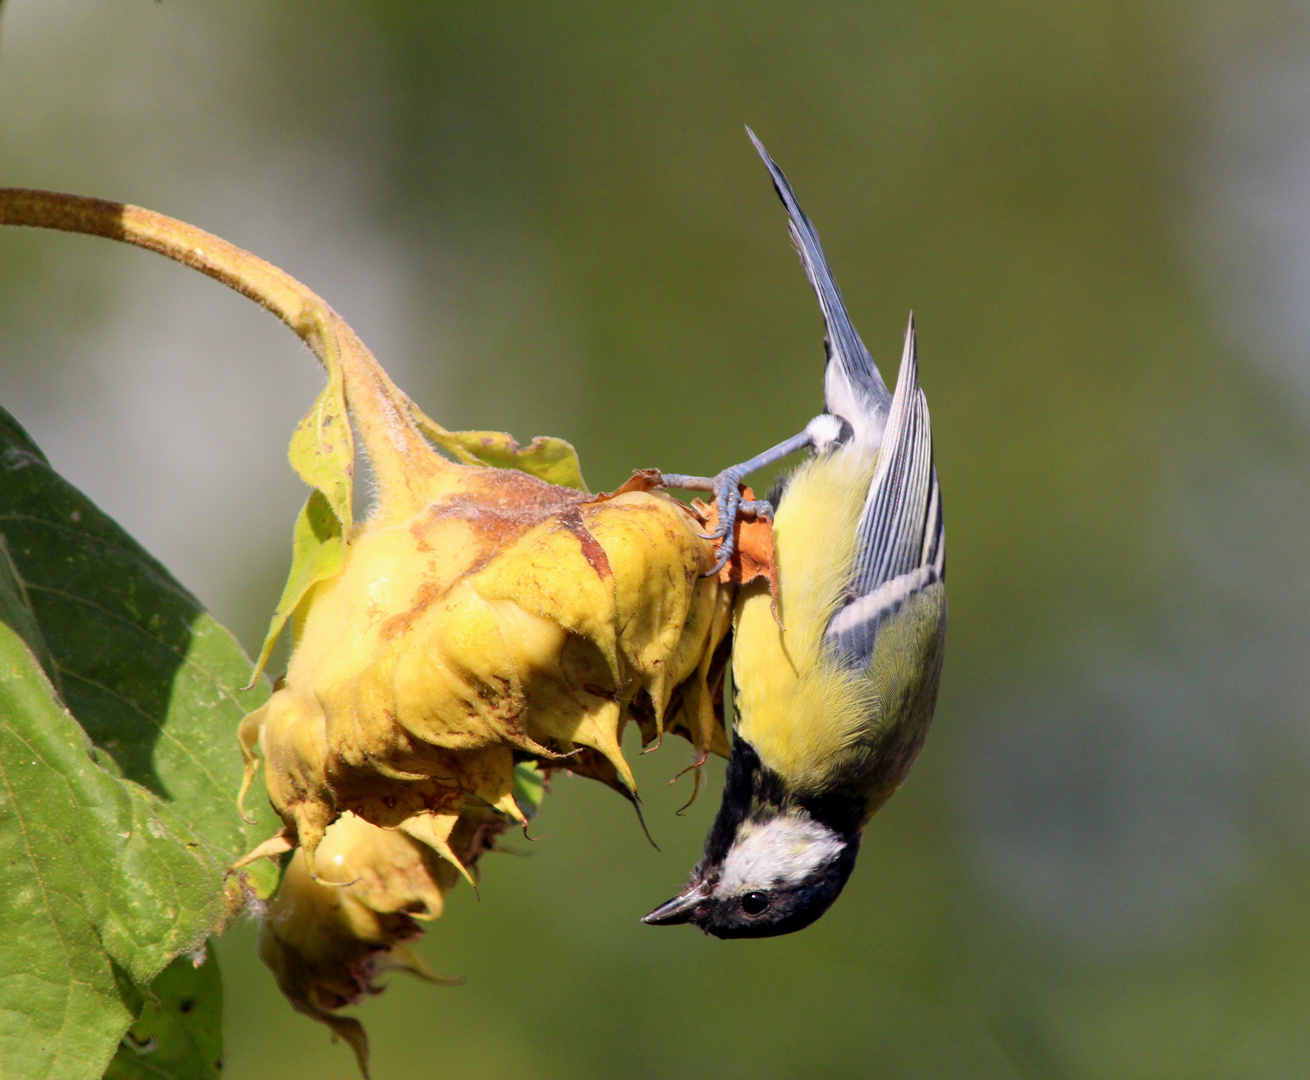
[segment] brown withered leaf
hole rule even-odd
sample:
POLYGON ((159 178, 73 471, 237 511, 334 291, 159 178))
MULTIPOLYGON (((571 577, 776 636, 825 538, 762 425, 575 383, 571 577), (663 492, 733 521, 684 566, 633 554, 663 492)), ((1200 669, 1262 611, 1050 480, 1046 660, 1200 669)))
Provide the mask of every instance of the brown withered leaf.
POLYGON ((615 498, 623 494, 634 491, 643 492, 661 489, 661 471, 656 469, 635 470, 633 475, 612 493, 603 493, 595 496, 595 501, 600 502, 615 498))
MULTIPOLYGON (((768 518, 757 516, 739 516, 734 527, 734 549, 732 555, 719 574, 719 581, 743 586, 761 578, 768 580, 776 619, 779 585, 774 544, 772 523, 768 518)), ((704 524, 707 533, 715 532, 719 524, 716 504, 696 499, 691 505, 704 524)), ((742 486, 743 501, 755 501, 755 495, 750 487, 742 486)))

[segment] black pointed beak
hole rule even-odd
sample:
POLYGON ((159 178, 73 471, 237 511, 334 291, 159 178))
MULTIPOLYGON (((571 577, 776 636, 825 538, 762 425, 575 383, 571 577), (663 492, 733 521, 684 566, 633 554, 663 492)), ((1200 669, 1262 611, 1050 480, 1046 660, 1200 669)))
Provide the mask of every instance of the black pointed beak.
POLYGON ((684 924, 693 920, 698 908, 707 897, 708 893, 704 886, 696 886, 661 905, 641 919, 644 924, 659 926, 684 924))

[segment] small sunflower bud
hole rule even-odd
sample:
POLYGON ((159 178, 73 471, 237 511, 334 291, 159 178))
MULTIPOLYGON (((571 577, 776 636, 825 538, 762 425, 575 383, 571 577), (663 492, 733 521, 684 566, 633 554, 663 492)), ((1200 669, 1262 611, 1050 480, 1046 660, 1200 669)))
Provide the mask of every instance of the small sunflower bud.
MULTIPOLYGON (((455 864, 437 855, 428 842, 412 838, 407 829, 381 830, 347 811, 328 828, 318 848, 312 874, 303 848, 294 852, 260 930, 260 954, 295 1009, 325 1024, 353 1047, 362 1073, 367 1076, 367 1038, 358 1020, 338 1015, 338 1010, 381 991, 375 980, 389 970, 405 971, 436 984, 460 982, 438 976, 406 944, 422 934, 416 919, 432 920, 441 914, 446 893, 460 879, 455 864)), ((464 867, 471 867, 509 822, 493 811, 470 809, 447 827, 442 842, 464 867)))

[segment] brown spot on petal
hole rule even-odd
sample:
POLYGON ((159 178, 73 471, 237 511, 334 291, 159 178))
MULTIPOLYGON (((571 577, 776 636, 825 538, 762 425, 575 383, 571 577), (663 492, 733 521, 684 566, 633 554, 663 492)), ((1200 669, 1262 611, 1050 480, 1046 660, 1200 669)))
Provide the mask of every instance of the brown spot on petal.
POLYGON ((604 698, 611 701, 616 700, 616 695, 613 691, 592 683, 585 683, 582 688, 586 692, 595 696, 604 698))
POLYGON ((432 504, 409 528, 420 550, 429 550, 426 542, 427 534, 444 521, 454 519, 466 523, 482 543, 484 562, 497 549, 511 542, 535 525, 566 508, 588 500, 589 496, 573 490, 556 486, 514 470, 489 468, 471 471, 469 487, 432 504))
POLYGON ((584 558, 602 581, 613 577, 612 572, 606 552, 585 525, 580 512, 577 506, 571 506, 560 515, 562 525, 576 536, 579 540, 584 558))
POLYGON ((449 590, 449 586, 436 582, 428 582, 420 587, 409 609, 385 620, 379 630, 379 637, 383 640, 389 640, 406 632, 415 621, 434 603, 440 600, 449 590))

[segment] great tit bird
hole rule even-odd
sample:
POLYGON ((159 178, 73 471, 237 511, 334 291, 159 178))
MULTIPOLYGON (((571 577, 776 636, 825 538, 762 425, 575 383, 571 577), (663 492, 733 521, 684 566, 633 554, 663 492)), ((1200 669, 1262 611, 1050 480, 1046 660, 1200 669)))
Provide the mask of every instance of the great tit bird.
POLYGON ((768 588, 758 583, 743 590, 735 613, 732 662, 736 724, 722 801, 700 860, 683 892, 643 918, 651 925, 691 923, 720 938, 774 936, 804 928, 823 914, 841 892, 852 870, 865 824, 903 781, 923 743, 935 707, 947 623, 943 522, 927 406, 917 382, 916 332, 910 319, 894 396, 887 388, 847 314, 815 229, 798 204, 787 179, 748 128, 788 214, 790 233, 826 320, 825 410, 798 435, 712 479, 663 473, 666 486, 716 492, 724 561, 731 550, 732 526, 739 512, 769 513, 770 504, 740 502, 740 479, 804 448, 810 455, 770 497, 780 587, 775 620, 768 588))

